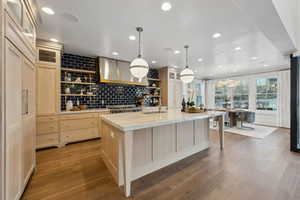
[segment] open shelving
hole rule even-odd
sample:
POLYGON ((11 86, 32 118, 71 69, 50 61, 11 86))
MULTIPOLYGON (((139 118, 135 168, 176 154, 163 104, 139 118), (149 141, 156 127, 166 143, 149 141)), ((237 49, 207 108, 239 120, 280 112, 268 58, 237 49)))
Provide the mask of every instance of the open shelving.
POLYGON ((90 74, 94 74, 97 72, 95 71, 83 70, 77 69, 65 68, 61 68, 62 71, 72 72, 83 73, 90 74))
POLYGON ((61 83, 68 84, 72 84, 85 85, 95 85, 96 83, 80 82, 68 81, 61 81, 61 83))
POLYGON ((96 95, 82 94, 84 95, 78 94, 61 94, 61 96, 76 96, 89 97, 96 96, 96 95))

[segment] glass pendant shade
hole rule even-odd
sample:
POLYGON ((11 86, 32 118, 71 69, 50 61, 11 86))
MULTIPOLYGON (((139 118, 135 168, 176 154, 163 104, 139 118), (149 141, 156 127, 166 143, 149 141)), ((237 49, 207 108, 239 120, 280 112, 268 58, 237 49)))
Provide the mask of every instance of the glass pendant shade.
POLYGON ((180 79, 185 83, 189 83, 193 81, 194 79, 194 72, 188 68, 186 68, 182 71, 181 71, 180 75, 180 79))
POLYGON ((146 76, 149 70, 149 66, 147 62, 142 58, 137 58, 133 60, 130 65, 130 71, 133 76, 137 78, 141 79, 146 76))
POLYGON ((194 77, 194 72, 190 69, 188 67, 188 50, 189 46, 187 45, 184 46, 184 47, 186 50, 186 67, 185 69, 181 71, 180 75, 180 79, 185 83, 189 83, 193 81, 195 76, 194 77))
POLYGON ((140 79, 140 80, 147 75, 147 74, 149 70, 149 66, 146 60, 142 58, 141 53, 141 33, 143 30, 143 28, 141 27, 137 27, 136 30, 138 31, 139 35, 139 40, 138 53, 138 57, 133 60, 130 65, 130 71, 133 76, 140 79))

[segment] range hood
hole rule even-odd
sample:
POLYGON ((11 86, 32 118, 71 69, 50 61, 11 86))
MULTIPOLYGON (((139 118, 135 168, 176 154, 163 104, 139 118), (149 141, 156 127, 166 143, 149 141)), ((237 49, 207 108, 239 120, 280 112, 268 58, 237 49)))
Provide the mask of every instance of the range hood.
POLYGON ((124 84, 137 85, 141 85, 145 86, 148 84, 147 79, 146 77, 141 80, 132 76, 129 69, 130 65, 130 62, 121 60, 111 59, 113 58, 102 57, 98 57, 98 68, 97 70, 99 75, 99 79, 101 83, 109 83, 124 84))

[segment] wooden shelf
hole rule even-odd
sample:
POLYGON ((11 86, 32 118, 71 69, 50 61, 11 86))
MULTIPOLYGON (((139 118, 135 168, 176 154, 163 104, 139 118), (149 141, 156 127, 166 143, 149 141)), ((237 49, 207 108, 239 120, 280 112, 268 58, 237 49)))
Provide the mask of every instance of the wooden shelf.
POLYGON ((160 98, 162 96, 156 95, 148 94, 144 96, 152 97, 155 97, 160 98))
POLYGON ((91 96, 95 96, 97 95, 93 95, 83 94, 84 95, 78 94, 61 94, 61 96, 78 96, 87 97, 91 96))
POLYGON ((94 74, 97 72, 95 71, 83 70, 75 69, 65 68, 61 68, 62 71, 74 72, 79 73, 94 74))
POLYGON ((147 77, 148 80, 155 81, 160 81, 160 79, 148 78, 147 77))
POLYGON ((94 85, 97 83, 91 83, 83 82, 79 82, 65 81, 61 81, 61 83, 68 84, 73 84, 86 85, 94 85))
POLYGON ((148 86, 146 88, 155 89, 159 89, 161 88, 157 87, 148 86))

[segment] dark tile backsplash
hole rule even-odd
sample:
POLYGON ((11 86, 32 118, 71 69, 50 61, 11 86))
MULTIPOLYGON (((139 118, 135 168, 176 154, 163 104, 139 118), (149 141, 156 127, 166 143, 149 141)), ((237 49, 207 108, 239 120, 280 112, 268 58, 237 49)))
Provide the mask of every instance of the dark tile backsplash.
MULTIPOLYGON (((72 100, 75 106, 79 100, 80 104, 88 105, 89 108, 103 108, 109 105, 127 105, 136 104, 136 97, 142 97, 144 93, 150 93, 149 89, 148 89, 143 86, 137 86, 120 84, 116 84, 96 83, 98 74, 90 74, 92 75, 81 73, 70 73, 74 82, 76 77, 81 77, 82 82, 93 82, 97 84, 93 85, 79 85, 61 84, 61 91, 63 95, 66 86, 70 87, 71 92, 72 94, 77 93, 79 94, 81 88, 85 91, 92 91, 97 96, 87 97, 76 97, 70 96, 66 97, 62 96, 61 99, 61 111, 66 109, 66 100, 72 100)), ((97 63, 97 58, 93 57, 89 57, 70 54, 63 54, 62 59, 62 67, 65 68, 80 69, 87 70, 96 71, 97 63)), ((150 69, 147 77, 154 78, 158 78, 158 70, 154 69, 150 69)), ((143 102, 147 105, 151 104, 151 98, 146 98, 143 102)), ((63 80, 66 74, 63 71, 60 78, 63 80)))

